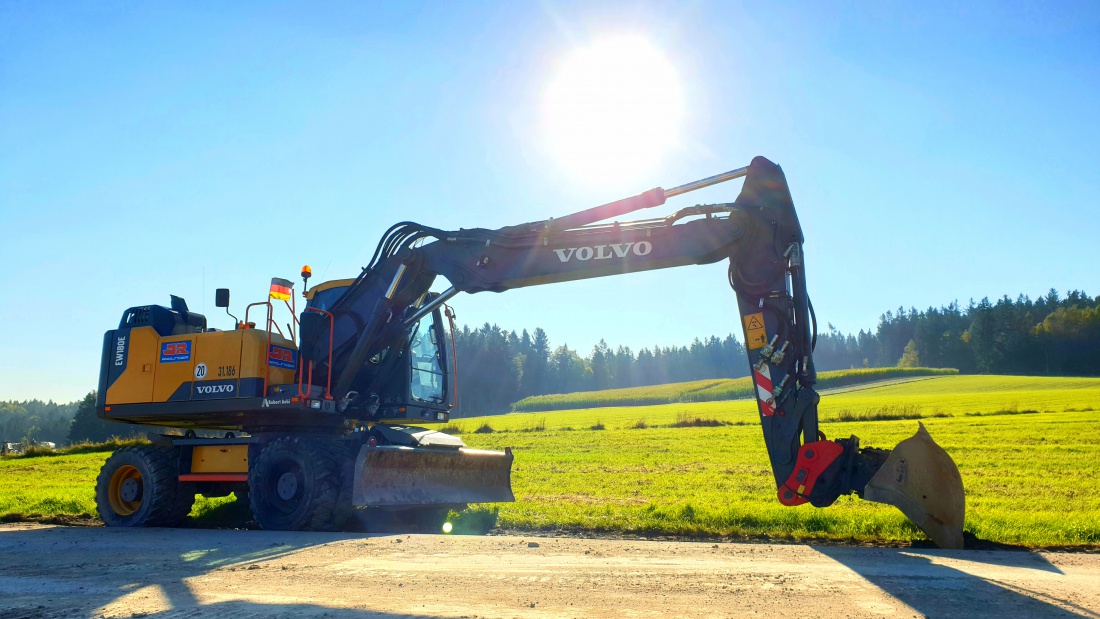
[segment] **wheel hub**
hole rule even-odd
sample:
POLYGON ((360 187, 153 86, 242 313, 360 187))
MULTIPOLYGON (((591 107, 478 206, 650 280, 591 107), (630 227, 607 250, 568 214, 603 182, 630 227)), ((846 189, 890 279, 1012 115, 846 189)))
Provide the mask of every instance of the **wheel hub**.
POLYGON ((119 516, 128 516, 138 511, 142 504, 143 482, 141 473, 134 465, 122 465, 112 473, 107 490, 107 499, 112 511, 119 516))
POLYGON ((133 478, 128 478, 122 482, 120 490, 120 498, 126 502, 132 502, 137 500, 140 498, 142 489, 140 481, 133 478))
POLYGON ((277 491, 279 498, 287 502, 296 496, 298 488, 298 483, 297 476, 292 472, 286 472, 281 475, 277 483, 277 491))

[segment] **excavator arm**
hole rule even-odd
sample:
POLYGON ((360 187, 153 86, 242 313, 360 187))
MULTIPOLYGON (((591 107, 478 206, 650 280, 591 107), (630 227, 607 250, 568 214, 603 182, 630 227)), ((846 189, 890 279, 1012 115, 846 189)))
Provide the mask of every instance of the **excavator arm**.
MULTIPOLYGON (((457 293, 501 292, 515 288, 729 260, 728 279, 736 295, 764 438, 781 504, 792 506, 808 502, 822 508, 848 493, 897 506, 941 547, 961 548, 964 502, 961 478, 952 460, 923 429, 892 451, 861 447, 857 437, 828 440, 819 427, 813 350, 817 334, 814 313, 807 292, 803 235, 782 169, 761 156, 746 167, 669 190, 657 188, 629 198, 562 217, 492 230, 479 228, 444 231, 405 222, 389 229, 370 264, 334 305, 333 313, 351 318, 337 321, 330 356, 336 381, 334 394, 344 408, 369 407, 367 396, 383 374, 364 372, 364 366, 407 338, 410 327, 457 293), (735 202, 687 207, 662 218, 601 224, 597 222, 665 203, 665 199, 742 176, 746 180, 735 202), (439 275, 451 285, 439 295, 427 292, 439 275)), ((311 344, 303 335, 303 356, 320 360, 330 343, 323 335, 311 344)))

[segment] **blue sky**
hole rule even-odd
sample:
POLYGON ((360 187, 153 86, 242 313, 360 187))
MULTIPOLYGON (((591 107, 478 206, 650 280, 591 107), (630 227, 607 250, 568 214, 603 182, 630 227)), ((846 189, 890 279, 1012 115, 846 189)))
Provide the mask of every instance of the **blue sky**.
MULTIPOLYGON (((736 3, 732 2, 604 3, 140 3, 123 1, 80 4, 0 1, 0 262, 5 293, 0 299, 0 398, 73 400, 95 387, 102 333, 116 324, 123 309, 183 295, 218 328, 231 324, 212 307, 215 287, 232 288, 235 309, 265 296, 271 276, 292 277, 308 262, 318 280, 355 276, 388 225, 406 218, 439 228, 494 227, 564 214, 662 185, 668 187, 743 165, 759 153, 784 166, 805 231, 810 292, 820 319, 848 332, 873 327, 885 309, 1077 288, 1097 295, 1100 257, 1100 5, 1093 3, 736 3), (600 40, 623 35, 643 38, 661 52, 676 72, 683 108, 677 139, 653 165, 599 177, 580 175, 548 146, 545 98, 563 58, 600 40)), ((587 352, 598 339, 634 347, 688 343, 694 337, 739 331, 722 264, 456 298, 459 321, 514 329, 544 327, 553 341, 587 352)), ((737 183, 681 198, 666 208, 733 199, 737 183)))

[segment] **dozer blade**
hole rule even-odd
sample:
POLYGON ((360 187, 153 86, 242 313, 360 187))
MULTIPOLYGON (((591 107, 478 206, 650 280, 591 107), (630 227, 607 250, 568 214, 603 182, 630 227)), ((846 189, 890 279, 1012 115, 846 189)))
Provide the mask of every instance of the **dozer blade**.
POLYGON ((454 505, 472 503, 511 502, 515 500, 510 483, 510 470, 514 457, 509 453, 466 449, 413 447, 387 445, 383 446, 363 446, 357 456, 353 490, 353 503, 357 506, 387 507, 429 505, 454 505))
POLYGON ((864 499, 892 505, 898 508, 942 549, 963 549, 963 528, 965 509, 965 494, 959 470, 952 458, 934 441, 923 425, 919 423, 919 429, 915 435, 899 443, 890 453, 886 461, 864 488, 864 499))

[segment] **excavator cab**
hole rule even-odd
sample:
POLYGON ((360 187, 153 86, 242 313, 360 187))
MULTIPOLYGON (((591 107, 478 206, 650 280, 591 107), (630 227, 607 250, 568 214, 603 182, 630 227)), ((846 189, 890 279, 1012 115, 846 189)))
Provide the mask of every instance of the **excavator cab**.
MULTIPOLYGON (((453 384, 455 361, 454 351, 449 345, 443 314, 438 307, 399 327, 405 331, 392 339, 390 344, 368 357, 357 371, 352 389, 347 395, 343 412, 348 417, 367 422, 404 423, 441 423, 449 420, 449 413, 455 402, 453 384)), ((300 316, 300 338, 305 380, 315 385, 326 379, 327 367, 334 355, 339 356, 342 349, 337 345, 333 352, 329 352, 330 332, 339 335, 341 329, 358 327, 354 318, 334 307, 355 280, 336 280, 319 284, 306 292, 307 306, 300 316)), ((416 312, 435 296, 429 293, 409 311, 416 312)))
POLYGON ((389 423, 436 423, 448 421, 453 400, 452 380, 454 365, 453 350, 447 344, 441 311, 435 310, 410 325, 408 335, 403 343, 396 343, 370 359, 365 366, 365 373, 370 374, 379 387, 362 408, 367 414, 363 419, 389 423))

